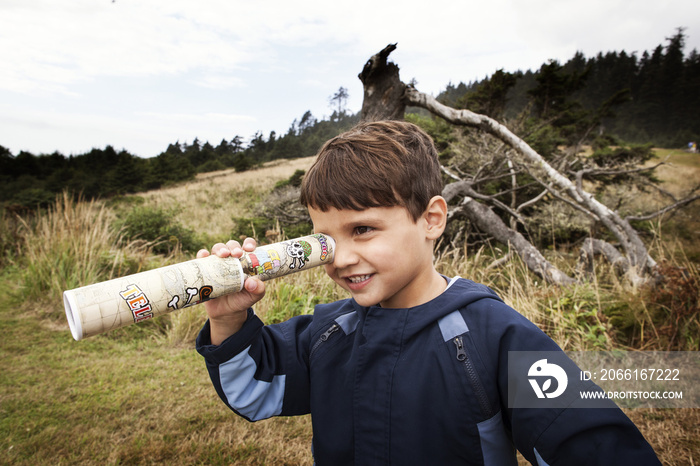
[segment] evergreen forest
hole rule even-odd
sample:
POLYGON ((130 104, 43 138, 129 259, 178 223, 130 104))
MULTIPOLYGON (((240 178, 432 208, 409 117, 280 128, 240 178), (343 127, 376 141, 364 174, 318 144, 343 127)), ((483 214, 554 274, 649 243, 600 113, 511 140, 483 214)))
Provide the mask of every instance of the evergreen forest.
MULTIPOLYGON (((674 35, 653 50, 644 52, 608 51, 588 58, 579 52, 564 64, 552 59, 536 70, 506 72, 501 69, 480 81, 447 85, 437 99, 451 106, 469 109, 504 122, 544 154, 561 145, 595 144, 604 141, 601 145, 640 143, 679 149, 700 138, 700 57, 695 49, 686 54, 684 30, 679 27, 674 35)), ((52 203, 58 193, 65 191, 91 199, 141 192, 192 179, 199 173, 231 168, 243 172, 270 160, 304 157, 314 154, 326 140, 349 128, 359 121, 359 115, 344 111, 341 97, 347 98, 347 92, 342 88, 330 101, 338 100, 337 110, 327 119, 316 119, 309 110, 292 123, 284 135, 255 133, 248 141, 237 135, 216 145, 196 139, 190 143, 173 142, 156 157, 142 158, 123 149, 119 151, 109 145, 102 149, 95 148, 87 153, 67 156, 61 153, 35 154, 23 151, 14 155, 9 148, 0 145, 0 203, 8 210, 32 209, 52 203)), ((424 112, 409 107, 408 112, 424 112)))

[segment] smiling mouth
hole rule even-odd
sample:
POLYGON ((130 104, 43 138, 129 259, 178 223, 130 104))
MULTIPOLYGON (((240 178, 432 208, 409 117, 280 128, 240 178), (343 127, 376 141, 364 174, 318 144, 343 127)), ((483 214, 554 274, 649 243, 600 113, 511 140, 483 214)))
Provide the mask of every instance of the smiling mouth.
POLYGON ((368 280, 372 276, 369 274, 365 275, 357 275, 349 277, 346 277, 346 280, 353 284, 359 284, 368 280))

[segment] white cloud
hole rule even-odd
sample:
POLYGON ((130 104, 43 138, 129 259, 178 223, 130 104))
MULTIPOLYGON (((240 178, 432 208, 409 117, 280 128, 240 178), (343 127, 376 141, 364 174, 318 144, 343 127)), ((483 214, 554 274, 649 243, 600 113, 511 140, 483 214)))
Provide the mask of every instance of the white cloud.
POLYGON ((220 73, 221 74, 209 74, 198 78, 193 81, 196 85, 211 89, 220 90, 235 88, 242 88, 250 86, 245 81, 236 75, 220 73))
POLYGON ((258 120, 254 117, 249 115, 228 114, 222 113, 210 112, 199 114, 177 113, 138 112, 134 114, 137 117, 141 117, 158 121, 162 124, 169 124, 173 122, 203 127, 208 125, 234 122, 254 122, 258 120))
POLYGON ((700 46, 700 3, 694 0, 640 1, 612 0, 531 0, 397 1, 358 0, 349 5, 317 0, 298 2, 271 0, 249 2, 226 0, 171 0, 167 2, 151 0, 1 0, 0 5, 0 103, 0 143, 15 150, 74 152, 86 147, 112 144, 145 155, 154 155, 176 140, 207 139, 217 142, 237 134, 248 136, 258 130, 282 132, 308 109, 318 118, 330 113, 327 98, 342 85, 350 91, 349 108, 356 112, 361 106, 362 88, 357 76, 366 60, 389 43, 399 42, 390 59, 399 64, 404 82, 416 77, 420 90, 436 94, 448 83, 481 79, 502 67, 508 71, 534 69, 551 57, 565 61, 579 49, 589 56, 607 50, 643 51, 652 49, 681 26, 687 27, 688 50, 700 46))
POLYGON ((210 29, 206 23, 199 23, 174 12, 153 2, 132 2, 121 0, 118 4, 107 1, 75 0, 71 2, 34 2, 12 8, 4 7, 0 21, 0 43, 7 45, 0 48, 0 61, 9 64, 14 71, 0 83, 6 88, 23 91, 39 88, 62 88, 101 76, 150 76, 181 73, 191 69, 230 70, 249 58, 244 47, 239 46, 239 37, 233 36, 224 38, 210 29))

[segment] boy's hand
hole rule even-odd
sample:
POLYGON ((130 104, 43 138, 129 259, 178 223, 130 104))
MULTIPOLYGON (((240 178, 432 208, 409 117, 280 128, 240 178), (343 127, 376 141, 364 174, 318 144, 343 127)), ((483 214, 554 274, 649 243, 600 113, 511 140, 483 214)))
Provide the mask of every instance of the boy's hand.
MULTIPOLYGON (((265 292, 265 284, 255 276, 245 279, 244 290, 207 301, 204 304, 210 322, 211 338, 211 343, 218 346, 228 337, 240 330, 247 317, 247 309, 262 298, 265 292)), ((238 241, 230 240, 226 244, 218 243, 213 246, 210 252, 222 258, 231 257, 240 258, 244 251, 251 252, 256 248, 256 241, 251 238, 246 238, 241 246, 238 241)), ((203 249, 197 252, 197 258, 202 258, 210 255, 209 251, 203 249)))

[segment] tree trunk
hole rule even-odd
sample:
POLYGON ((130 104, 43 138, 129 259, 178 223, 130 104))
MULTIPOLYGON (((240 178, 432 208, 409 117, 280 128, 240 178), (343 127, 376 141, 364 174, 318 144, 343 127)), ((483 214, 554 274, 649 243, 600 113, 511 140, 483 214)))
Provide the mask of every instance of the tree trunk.
POLYGON ((370 58, 365 65, 362 71, 358 76, 364 86, 364 93, 361 117, 361 121, 394 120, 403 120, 406 106, 403 97, 406 86, 399 78, 399 67, 393 63, 387 63, 387 58, 392 51, 396 49, 396 44, 390 44, 381 51, 370 58))

